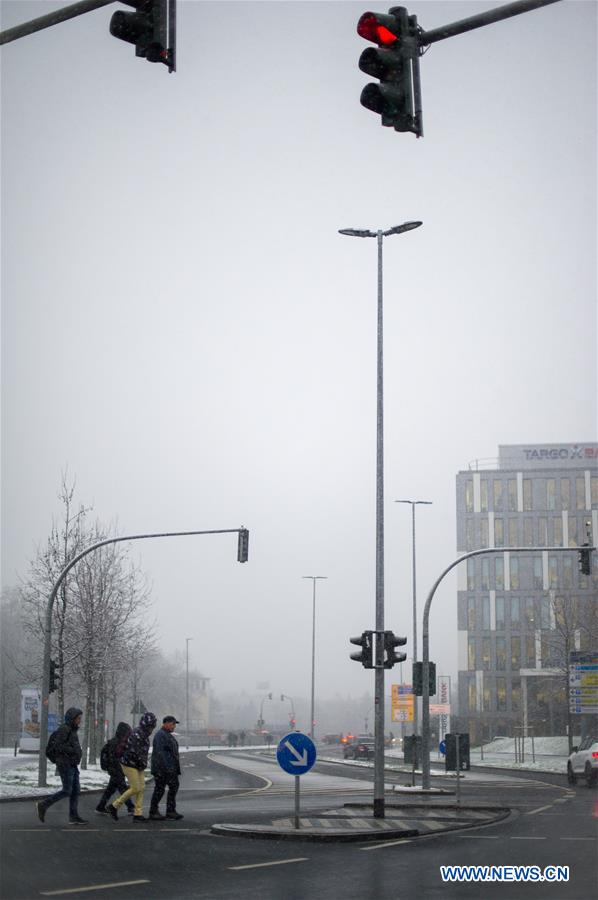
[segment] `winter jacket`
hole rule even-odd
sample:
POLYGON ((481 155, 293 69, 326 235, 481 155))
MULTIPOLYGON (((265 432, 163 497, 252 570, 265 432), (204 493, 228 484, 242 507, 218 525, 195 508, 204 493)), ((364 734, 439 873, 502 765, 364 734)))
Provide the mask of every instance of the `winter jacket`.
POLYGON ((149 740, 150 735, 156 723, 156 717, 151 713, 145 713, 141 718, 139 726, 130 732, 125 748, 120 758, 120 762, 122 765, 140 770, 144 770, 147 766, 150 745, 149 740))
POLYGON ((115 734, 107 743, 108 765, 107 770, 109 774, 114 775, 122 772, 120 765, 120 757, 124 751, 127 739, 132 729, 128 723, 120 722, 117 727, 115 734))
POLYGON ((67 710, 65 714, 65 722, 57 729, 55 741, 56 757, 55 762, 57 767, 78 766, 82 756, 82 750, 78 736, 78 726, 74 726, 74 721, 78 716, 82 715, 82 710, 77 708, 72 707, 67 710))
POLYGON ((162 727, 156 734, 153 740, 153 748, 151 762, 151 773, 154 775, 166 774, 173 775, 171 774, 181 775, 179 759, 179 754, 178 743, 173 734, 162 727))

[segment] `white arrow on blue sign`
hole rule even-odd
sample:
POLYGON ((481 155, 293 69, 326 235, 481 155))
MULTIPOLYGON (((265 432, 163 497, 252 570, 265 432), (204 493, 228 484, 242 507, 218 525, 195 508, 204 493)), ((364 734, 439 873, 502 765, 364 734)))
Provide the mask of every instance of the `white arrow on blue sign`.
POLYGON ((316 760, 316 746, 309 736, 299 732, 293 732, 284 736, 279 743, 277 749, 277 760, 282 769, 293 775, 301 775, 307 773, 312 767, 316 760))

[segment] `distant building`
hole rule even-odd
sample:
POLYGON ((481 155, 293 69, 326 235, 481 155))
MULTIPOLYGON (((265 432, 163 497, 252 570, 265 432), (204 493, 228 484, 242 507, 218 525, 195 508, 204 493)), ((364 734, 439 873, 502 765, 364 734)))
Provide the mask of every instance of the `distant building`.
POLYGON ((568 680, 566 666, 569 650, 598 649, 598 555, 593 553, 591 577, 580 574, 577 553, 532 552, 534 547, 578 547, 586 541, 586 523, 590 522, 595 543, 598 538, 598 443, 521 445, 500 446, 498 460, 477 461, 456 475, 458 554, 480 548, 504 548, 502 553, 476 557, 458 567, 459 709, 460 728, 468 730, 473 743, 499 735, 518 735, 525 728, 534 735, 565 734, 568 721, 568 680), (530 548, 528 552, 510 553, 510 546, 530 548))

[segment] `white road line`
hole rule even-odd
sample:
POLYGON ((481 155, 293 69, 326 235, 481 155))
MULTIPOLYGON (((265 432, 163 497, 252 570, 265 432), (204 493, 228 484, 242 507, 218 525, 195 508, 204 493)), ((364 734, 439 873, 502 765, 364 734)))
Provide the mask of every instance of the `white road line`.
POLYGON ((591 841, 593 842, 597 839, 593 837, 567 837, 561 836, 560 838, 561 840, 582 841, 591 841))
POLYGON ((513 840, 547 840, 546 836, 511 836, 510 839, 513 840))
POLYGON ((470 840, 471 839, 492 839, 496 840, 500 837, 497 835, 473 835, 465 834, 463 835, 459 834, 457 835, 453 835, 457 838, 470 840))
POLYGON ((295 858, 291 859, 287 859, 262 863, 229 867, 229 870, 233 870, 237 871, 239 870, 259 868, 292 863, 303 861, 308 861, 309 858, 295 858))
POLYGON ((384 848, 390 846, 395 846, 403 844, 408 844, 412 842, 411 840, 407 839, 399 839, 401 840, 389 841, 379 844, 369 846, 359 847, 360 850, 366 851, 384 848))
POLYGON ((42 896, 56 896, 76 893, 110 889, 118 887, 129 886, 151 882, 147 879, 139 879, 141 880, 136 880, 87 886, 82 887, 40 892, 42 896))
POLYGON ((550 804, 527 812, 526 811, 525 815, 531 815, 542 812, 551 808, 552 804, 550 804))

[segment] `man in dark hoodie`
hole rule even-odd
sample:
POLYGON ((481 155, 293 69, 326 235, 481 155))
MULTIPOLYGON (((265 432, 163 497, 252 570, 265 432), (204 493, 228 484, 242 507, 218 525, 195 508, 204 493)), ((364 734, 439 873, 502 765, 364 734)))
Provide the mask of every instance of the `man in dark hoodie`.
POLYGON ((155 780, 155 785, 150 804, 149 818, 155 820, 173 819, 178 820, 184 816, 176 811, 176 797, 179 786, 180 765, 178 743, 173 734, 175 727, 178 722, 174 716, 166 716, 163 720, 162 728, 157 732, 153 740, 153 747, 151 763, 151 770, 155 780), (166 806, 166 817, 159 812, 158 805, 164 794, 166 787, 168 787, 168 792, 166 806))
POLYGON ((48 808, 52 805, 65 797, 69 797, 69 823, 75 825, 86 824, 86 820, 82 819, 78 813, 78 797, 80 792, 79 771, 78 766, 81 760, 82 752, 77 732, 82 718, 82 710, 72 707, 66 711, 64 724, 59 727, 53 736, 54 758, 62 783, 62 788, 53 795, 36 803, 37 811, 39 818, 43 823, 48 808))
POLYGON ((135 802, 134 822, 142 822, 147 820, 142 813, 143 798, 145 782, 144 771, 147 766, 150 745, 149 738, 156 725, 156 718, 153 713, 147 712, 141 717, 139 726, 130 733, 123 753, 120 758, 121 765, 130 787, 114 801, 105 808, 115 821, 118 819, 118 809, 128 798, 133 798, 135 802))
MULTIPOLYGON (((124 751, 128 737, 132 729, 128 723, 120 722, 117 726, 115 734, 105 745, 107 753, 107 771, 110 777, 108 784, 96 808, 96 813, 107 814, 106 804, 116 790, 120 794, 124 793, 127 789, 124 773, 120 761, 120 757, 124 751)), ((130 796, 125 802, 130 815, 134 813, 134 804, 130 796)))

